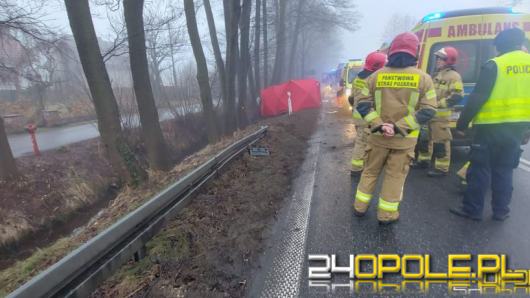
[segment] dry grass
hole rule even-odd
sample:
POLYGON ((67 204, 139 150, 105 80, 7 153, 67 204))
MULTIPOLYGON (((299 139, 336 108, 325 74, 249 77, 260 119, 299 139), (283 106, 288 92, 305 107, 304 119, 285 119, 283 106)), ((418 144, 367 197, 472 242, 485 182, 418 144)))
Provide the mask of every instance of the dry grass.
MULTIPOLYGON (((73 250, 115 222, 120 218, 141 205, 153 196, 188 172, 194 169, 228 145, 256 130, 259 125, 253 125, 243 130, 235 132, 232 136, 223 138, 215 144, 207 146, 203 149, 185 159, 169 172, 163 172, 149 171, 149 181, 137 188, 125 187, 109 205, 98 213, 89 223, 73 236, 63 238, 47 247, 40 249, 30 257, 0 272, 0 296, 12 291, 52 264, 56 262, 73 250)), ((66 192, 72 195, 71 205, 83 204, 87 201, 83 198, 92 193, 88 181, 77 180, 74 173, 71 182, 66 192)))

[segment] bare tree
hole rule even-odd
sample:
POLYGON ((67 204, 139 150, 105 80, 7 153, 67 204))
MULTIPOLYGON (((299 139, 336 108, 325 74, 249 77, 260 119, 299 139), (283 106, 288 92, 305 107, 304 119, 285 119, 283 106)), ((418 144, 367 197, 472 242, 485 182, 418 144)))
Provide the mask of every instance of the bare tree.
POLYGON ((102 142, 105 148, 111 164, 116 172, 123 179, 127 182, 133 184, 137 183, 145 178, 145 173, 140 167, 127 143, 122 131, 118 106, 113 92, 108 74, 104 64, 91 16, 88 0, 65 0, 66 8, 71 28, 77 47, 82 66, 86 77, 93 100, 98 120, 98 127, 101 137, 102 142))
MULTIPOLYGON (((261 0, 256 0, 255 14, 254 41, 254 79, 256 92, 259 93, 261 89, 260 58, 260 49, 261 27, 261 0)), ((263 0, 264 3, 267 0, 263 0)))
POLYGON ((267 13, 268 15, 267 8, 267 0, 263 0, 262 2, 263 6, 263 13, 262 11, 263 17, 263 37, 264 49, 263 70, 264 74, 263 77, 264 87, 267 87, 269 85, 268 62, 269 61, 268 56, 268 22, 267 13))
POLYGON ((239 0, 235 1, 224 1, 224 7, 225 19, 228 22, 226 36, 227 41, 226 64, 227 97, 225 102, 223 103, 225 122, 225 132, 228 133, 233 132, 237 127, 238 120, 235 108, 236 86, 238 55, 238 28, 241 10, 239 0))
POLYGON ((159 170, 167 170, 171 166, 169 150, 163 136, 159 121, 159 117, 154 98, 150 81, 147 56, 146 51, 144 25, 143 16, 144 0, 123 0, 124 12, 126 27, 127 25, 130 63, 134 87, 142 129, 143 137, 146 147, 149 163, 152 168, 159 170))
POLYGON ((384 29, 382 37, 382 42, 389 42, 398 34, 412 30, 415 25, 416 25, 418 18, 410 15, 403 15, 395 13, 387 22, 384 29))
POLYGON ((239 127, 242 128, 248 125, 248 113, 247 109, 248 95, 247 84, 250 61, 249 36, 250 32, 250 20, 252 5, 251 0, 243 0, 243 2, 239 27, 240 27, 240 57, 238 65, 238 78, 239 96, 238 107, 239 127))
POLYGON ((197 66, 197 79, 200 89, 200 95, 203 108, 204 120, 206 118, 208 139, 211 144, 218 140, 218 135, 216 127, 215 115, 213 108, 211 90, 208 73, 207 62, 202 47, 196 19, 195 8, 193 0, 184 0, 185 13, 186 17, 189 36, 197 66))
POLYGON ((0 117, 0 180, 9 180, 14 178, 19 175, 15 160, 12 153, 8 140, 7 135, 5 130, 4 121, 2 117, 0 117))
POLYGON ((287 0, 278 0, 278 11, 276 17, 276 33, 275 31, 276 39, 276 49, 275 58, 272 76, 271 80, 272 84, 277 84, 281 82, 284 76, 285 51, 286 47, 286 20, 287 0))

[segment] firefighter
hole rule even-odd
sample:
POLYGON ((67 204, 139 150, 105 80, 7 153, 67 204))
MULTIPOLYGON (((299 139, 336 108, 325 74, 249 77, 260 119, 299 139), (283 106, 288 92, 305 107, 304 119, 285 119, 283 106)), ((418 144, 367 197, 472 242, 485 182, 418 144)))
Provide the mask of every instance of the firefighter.
POLYGON ((366 88, 366 79, 373 73, 385 65, 387 58, 386 54, 379 52, 372 52, 366 57, 363 69, 357 76, 353 82, 353 90, 352 94, 348 99, 350 104, 353 108, 353 118, 356 131, 356 136, 351 163, 351 176, 357 179, 359 179, 364 166, 364 160, 366 143, 369 132, 368 126, 356 109, 357 103, 363 89, 366 88))
POLYGON ((526 138, 530 127, 530 54, 523 52, 522 48, 525 38, 524 32, 518 28, 511 28, 498 33, 494 41, 499 56, 490 60, 482 67, 479 79, 457 123, 457 133, 461 135, 472 121, 474 133, 470 154, 470 163, 466 178, 467 186, 462 205, 450 210, 453 214, 475 220, 481 220, 486 192, 491 184, 493 217, 494 220, 502 221, 509 217, 509 204, 511 200, 513 188, 512 184, 513 171, 518 165, 521 153, 520 147, 526 138))
POLYGON ((461 76, 455 69, 458 57, 458 51, 452 47, 446 47, 439 50, 435 53, 437 71, 433 79, 438 101, 438 109, 436 115, 428 124, 428 142, 423 138, 420 137, 420 141, 418 147, 418 166, 426 169, 434 156, 434 168, 428 172, 428 176, 435 177, 446 176, 449 172, 452 136, 450 129, 450 122, 449 118, 451 114, 450 108, 459 102, 463 99, 463 85, 461 76))
POLYGON ((366 81, 367 87, 362 89, 362 95, 357 106, 357 110, 365 121, 369 123, 372 132, 368 139, 368 144, 366 150, 365 166, 355 194, 354 211, 355 216, 363 216, 366 212, 373 195, 377 180, 383 169, 386 169, 378 203, 377 217, 380 224, 389 224, 399 220, 399 206, 403 193, 404 183, 409 170, 409 165, 414 156, 414 148, 417 142, 420 126, 426 124, 436 114, 436 93, 433 82, 430 76, 416 67, 419 44, 418 37, 412 33, 402 33, 393 40, 389 50, 389 61, 386 66, 373 74, 366 81))

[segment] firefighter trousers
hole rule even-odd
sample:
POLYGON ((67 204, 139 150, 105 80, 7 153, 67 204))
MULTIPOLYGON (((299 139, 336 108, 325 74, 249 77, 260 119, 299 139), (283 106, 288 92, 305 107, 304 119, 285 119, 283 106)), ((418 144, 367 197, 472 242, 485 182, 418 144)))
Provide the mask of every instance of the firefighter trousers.
POLYGON ((368 208, 374 192, 378 178, 385 168, 384 178, 378 202, 377 218, 381 221, 391 221, 399 218, 399 204, 402 199, 404 184, 409 171, 409 166, 410 162, 414 157, 414 148, 402 149, 391 149, 378 146, 367 145, 367 152, 364 169, 355 195, 354 208, 359 213, 364 213, 368 208))
POLYGON ((452 136, 449 127, 449 123, 444 121, 432 121, 429 125, 429 142, 427 150, 420 150, 419 152, 418 161, 423 162, 428 162, 430 163, 434 156, 434 168, 443 172, 448 172, 449 170, 451 158, 451 142, 452 136))
POLYGON ((359 172, 363 170, 366 151, 367 141, 368 132, 367 123, 362 120, 355 119, 354 124, 355 122, 356 135, 352 157, 351 162, 351 172, 359 172))

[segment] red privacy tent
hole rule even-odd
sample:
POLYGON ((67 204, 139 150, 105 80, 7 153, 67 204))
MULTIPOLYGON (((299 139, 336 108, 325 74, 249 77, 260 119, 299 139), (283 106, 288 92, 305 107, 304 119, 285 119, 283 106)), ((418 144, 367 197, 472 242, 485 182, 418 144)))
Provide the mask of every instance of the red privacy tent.
POLYGON ((261 91, 261 116, 273 116, 289 112, 288 111, 288 103, 289 93, 290 93, 292 112, 296 112, 304 109, 315 108, 319 107, 321 103, 320 88, 319 81, 312 79, 307 79, 305 80, 294 80, 281 84, 271 86, 261 91))

